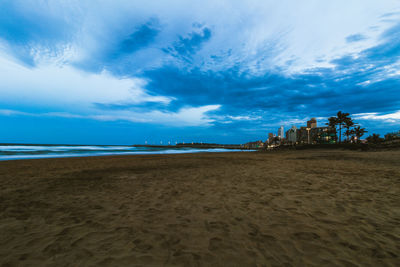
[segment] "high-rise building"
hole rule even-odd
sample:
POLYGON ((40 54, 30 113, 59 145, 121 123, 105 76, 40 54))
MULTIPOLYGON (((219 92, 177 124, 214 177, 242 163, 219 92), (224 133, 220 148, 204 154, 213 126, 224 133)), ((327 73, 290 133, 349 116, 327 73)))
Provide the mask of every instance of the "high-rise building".
POLYGON ((317 122, 316 118, 311 118, 307 123, 307 127, 303 126, 299 128, 297 128, 294 126, 286 132, 286 139, 287 143, 294 144, 327 144, 336 142, 336 129, 331 127, 317 127, 317 122))
POLYGON ((284 137, 284 126, 281 126, 278 130, 278 135, 279 139, 283 139, 284 137))
POLYGON ((314 118, 310 119, 312 120, 307 121, 307 127, 301 127, 297 132, 297 142, 305 144, 320 144, 335 143, 336 141, 336 130, 335 128, 327 127, 317 127, 317 120, 314 118))
POLYGON ((313 144, 326 144, 335 143, 336 141, 336 129, 328 126, 324 127, 319 127, 311 128, 310 133, 310 143, 313 144))
POLYGON ((274 134, 273 133, 269 133, 268 136, 268 140, 267 141, 269 144, 272 143, 274 136, 274 134))
POLYGON ((399 131, 386 134, 385 137, 386 140, 400 139, 400 129, 399 131))
POLYGON ((316 118, 313 118, 308 121, 307 122, 307 128, 316 128, 317 126, 317 122, 316 118))
POLYGON ((287 142, 294 144, 297 142, 297 128, 296 126, 292 126, 292 128, 287 131, 286 134, 286 138, 287 142))

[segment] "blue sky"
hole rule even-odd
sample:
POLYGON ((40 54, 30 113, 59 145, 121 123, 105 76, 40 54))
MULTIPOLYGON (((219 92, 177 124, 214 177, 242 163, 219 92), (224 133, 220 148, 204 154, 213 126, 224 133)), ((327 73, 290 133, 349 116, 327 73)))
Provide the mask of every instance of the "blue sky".
POLYGON ((279 126, 302 126, 310 117, 317 117, 321 125, 339 110, 350 113, 367 131, 382 134, 400 129, 400 0, 350 0, 322 1, 312 0, 186 1, 142 1, 14 0, 2 0, 0 6, 0 142, 47 143, 118 144, 174 142, 192 142, 242 143, 252 140, 265 140, 268 132, 276 132, 279 126))

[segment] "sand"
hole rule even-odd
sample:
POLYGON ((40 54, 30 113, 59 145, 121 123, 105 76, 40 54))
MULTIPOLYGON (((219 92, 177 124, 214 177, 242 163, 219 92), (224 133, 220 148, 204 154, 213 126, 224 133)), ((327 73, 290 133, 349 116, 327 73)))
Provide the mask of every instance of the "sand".
POLYGON ((400 151, 364 152, 307 150, 263 153, 222 153, 103 157, 9 161, 0 162, 0 265, 7 266, 263 266, 323 266, 328 265, 351 266, 400 266, 400 151))

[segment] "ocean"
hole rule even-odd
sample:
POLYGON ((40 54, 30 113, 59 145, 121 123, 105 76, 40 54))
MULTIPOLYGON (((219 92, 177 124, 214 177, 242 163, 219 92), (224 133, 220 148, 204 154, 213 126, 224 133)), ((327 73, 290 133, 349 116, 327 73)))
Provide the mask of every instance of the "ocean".
MULTIPOLYGON (((75 157, 97 156, 116 155, 133 155, 156 154, 171 154, 190 153, 213 152, 234 152, 243 151, 239 149, 232 149, 214 148, 210 149, 192 148, 187 147, 181 148, 162 147, 118 146, 104 146, 82 145, 77 146, 69 145, 0 145, 0 160, 38 159, 39 158, 52 158, 75 157)), ((242 150, 244 151, 250 151, 248 150, 242 150)))

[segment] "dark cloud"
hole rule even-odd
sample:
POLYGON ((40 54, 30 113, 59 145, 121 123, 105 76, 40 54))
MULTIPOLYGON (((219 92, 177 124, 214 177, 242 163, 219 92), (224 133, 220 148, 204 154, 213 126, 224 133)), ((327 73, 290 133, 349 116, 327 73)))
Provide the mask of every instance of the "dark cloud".
POLYGON ((397 62, 400 58, 400 23, 393 27, 392 27, 384 32, 381 37, 382 39, 382 44, 376 46, 366 50, 362 54, 363 57, 372 61, 376 64, 380 63, 379 65, 392 63, 397 62))
POLYGON ((352 113, 375 112, 393 112, 398 110, 400 105, 400 79, 388 77, 387 72, 391 65, 399 61, 400 51, 399 24, 383 33, 380 44, 361 52, 357 57, 347 55, 332 61, 334 68, 321 68, 309 69, 303 73, 289 76, 279 72, 269 72, 262 75, 255 75, 248 71, 239 71, 239 68, 232 68, 222 71, 204 71, 200 69, 184 69, 173 66, 167 66, 145 72, 144 76, 150 81, 146 89, 156 94, 167 95, 177 98, 167 107, 171 110, 176 110, 185 105, 196 106, 212 104, 221 104, 222 108, 214 112, 217 119, 215 126, 220 128, 242 126, 254 127, 262 124, 282 121, 286 118, 292 118, 318 116, 324 117, 330 116, 339 110, 343 110, 352 113), (227 115, 238 116, 261 117, 257 120, 229 121, 227 115))
MULTIPOLYGON (((200 32, 194 31, 186 37, 179 36, 179 40, 174 43, 173 46, 163 49, 163 51, 173 56, 181 59, 185 61, 190 61, 192 56, 199 50, 204 43, 211 39, 212 33, 210 29, 205 27, 200 30, 200 32)), ((195 25, 197 28, 201 25, 195 25)))
POLYGON ((381 14, 381 18, 383 18, 392 17, 400 14, 400 12, 388 12, 390 13, 386 13, 382 15, 381 14))
MULTIPOLYGON (((148 54, 139 54, 142 52, 148 50, 155 43, 158 35, 163 30, 158 18, 154 17, 138 25, 137 22, 128 21, 127 24, 132 24, 136 26, 131 26, 133 29, 126 34, 120 34, 125 30, 116 30, 111 33, 112 38, 104 42, 97 50, 91 51, 91 55, 83 61, 76 62, 74 65, 78 68, 91 72, 100 72, 105 69, 106 69, 116 76, 133 76, 136 74, 136 70, 145 65, 148 60, 148 54)), ((158 48, 152 49, 156 51, 159 50, 158 48)), ((158 54, 162 55, 161 50, 158 54)))
POLYGON ((123 54, 136 52, 136 51, 149 45, 155 38, 160 31, 159 26, 158 20, 154 19, 140 26, 131 34, 125 39, 121 41, 118 51, 123 54))

